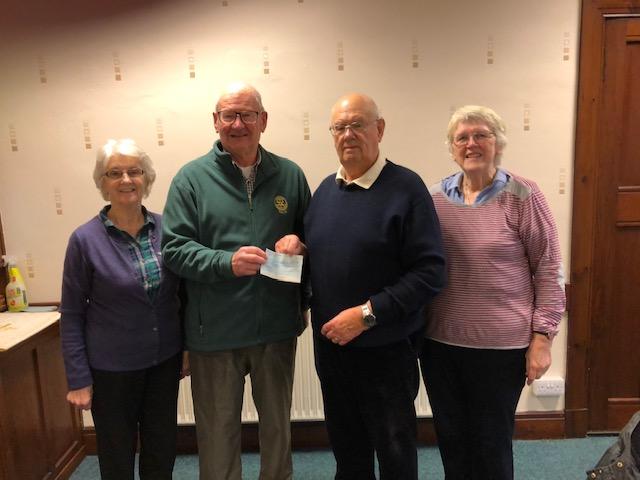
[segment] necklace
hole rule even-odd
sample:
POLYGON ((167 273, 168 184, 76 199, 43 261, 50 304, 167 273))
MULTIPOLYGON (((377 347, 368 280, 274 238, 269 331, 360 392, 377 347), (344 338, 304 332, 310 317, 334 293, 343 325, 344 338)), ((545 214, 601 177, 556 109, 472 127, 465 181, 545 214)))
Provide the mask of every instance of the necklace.
POLYGON ((493 174, 485 181, 479 189, 475 190, 472 187, 471 182, 469 182, 467 176, 463 174, 462 179, 462 191, 465 203, 469 204, 473 204, 478 195, 487 187, 493 183, 497 170, 494 170, 493 174))

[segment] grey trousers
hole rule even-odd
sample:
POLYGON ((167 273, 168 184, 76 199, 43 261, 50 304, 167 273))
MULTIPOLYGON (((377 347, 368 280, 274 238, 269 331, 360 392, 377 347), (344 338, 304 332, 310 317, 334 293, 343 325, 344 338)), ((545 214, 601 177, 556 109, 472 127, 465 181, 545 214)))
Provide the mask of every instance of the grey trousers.
POLYGON ((199 457, 200 480, 241 480, 241 415, 245 378, 247 374, 251 377, 252 394, 259 418, 259 438, 261 463, 260 480, 288 480, 292 478, 290 415, 297 338, 274 343, 217 352, 190 352, 191 377, 199 457))

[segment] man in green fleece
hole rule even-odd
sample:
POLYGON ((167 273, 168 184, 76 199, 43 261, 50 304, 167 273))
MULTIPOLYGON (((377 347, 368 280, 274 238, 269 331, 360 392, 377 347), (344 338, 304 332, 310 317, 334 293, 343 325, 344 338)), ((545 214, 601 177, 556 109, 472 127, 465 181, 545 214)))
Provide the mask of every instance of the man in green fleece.
POLYGON ((241 414, 245 376, 250 374, 253 396, 260 420, 261 479, 291 479, 290 414, 296 342, 305 325, 303 315, 308 303, 302 284, 278 281, 259 274, 260 267, 266 260, 266 248, 282 253, 304 254, 303 216, 310 200, 310 190, 302 170, 294 163, 264 149, 258 142, 268 119, 258 91, 249 85, 243 83, 230 85, 218 100, 213 116, 215 129, 219 136, 212 150, 182 167, 172 181, 164 211, 162 251, 165 265, 184 279, 187 295, 184 326, 186 347, 189 352, 201 480, 241 479, 241 414))

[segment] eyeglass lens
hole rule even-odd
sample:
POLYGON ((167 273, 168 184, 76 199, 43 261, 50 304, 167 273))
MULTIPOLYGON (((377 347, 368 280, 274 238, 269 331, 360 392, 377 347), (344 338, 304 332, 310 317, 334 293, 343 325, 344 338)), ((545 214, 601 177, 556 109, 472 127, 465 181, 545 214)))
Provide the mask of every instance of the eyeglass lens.
POLYGON ((330 131, 335 135, 343 135, 347 129, 351 129, 353 132, 358 133, 364 130, 365 126, 362 122, 354 122, 349 124, 335 124, 330 127, 330 131))
POLYGON ((251 111, 246 111, 238 112, 231 110, 224 110, 217 112, 220 119, 223 123, 230 124, 235 122, 236 118, 240 117, 241 121, 246 124, 251 124, 256 123, 258 118, 259 112, 251 111))
POLYGON ((142 169, 138 168, 132 168, 127 170, 123 171, 115 169, 107 171, 105 174, 108 178, 113 179, 119 179, 123 177, 125 172, 129 178, 136 178, 141 176, 145 173, 142 169))
POLYGON ((454 139, 454 144, 458 146, 464 146, 468 144, 472 138, 476 144, 481 144, 487 141, 493 134, 489 132, 477 132, 470 135, 462 135, 454 139))

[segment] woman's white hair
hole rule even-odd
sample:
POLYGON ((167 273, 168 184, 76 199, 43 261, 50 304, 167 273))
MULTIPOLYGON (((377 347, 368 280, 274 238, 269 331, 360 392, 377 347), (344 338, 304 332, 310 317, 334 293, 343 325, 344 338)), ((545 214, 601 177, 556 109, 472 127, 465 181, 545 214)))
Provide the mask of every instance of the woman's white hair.
POLYGON ((108 196, 103 187, 104 175, 110 159, 115 155, 121 155, 135 157, 139 159, 140 167, 144 172, 143 178, 144 182, 143 186, 144 190, 143 195, 146 198, 149 194, 156 177, 156 173, 153 167, 150 157, 131 139, 110 139, 103 146, 98 149, 96 156, 96 161, 93 174, 93 178, 96 185, 105 200, 109 200, 108 196))
POLYGON ((495 136, 498 149, 494 161, 496 166, 500 164, 503 152, 507 144, 506 129, 506 125, 500 116, 493 110, 487 107, 475 105, 466 105, 456 110, 452 115, 449 122, 447 130, 447 143, 451 153, 453 146, 453 136, 457 128, 460 123, 478 123, 486 125, 495 136))

